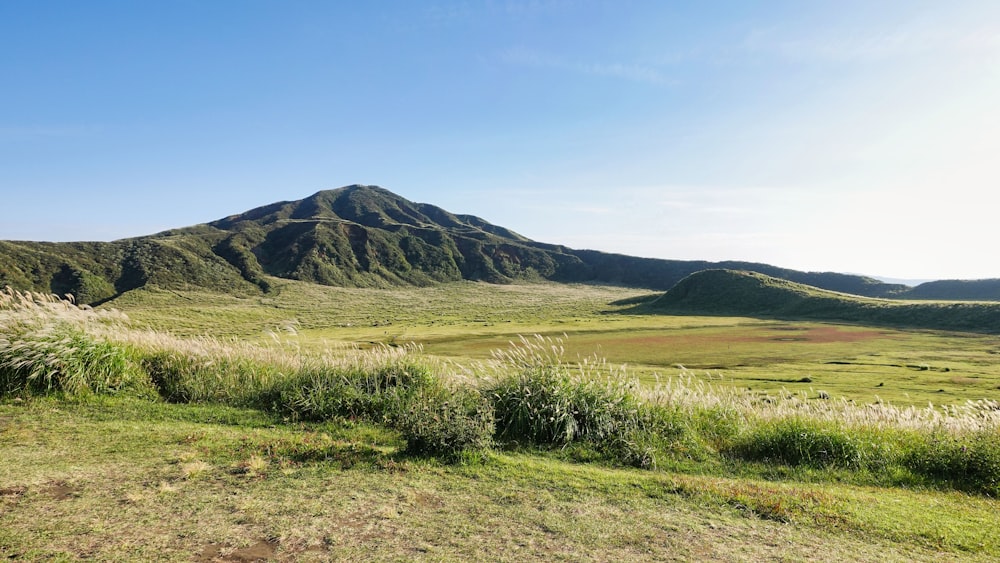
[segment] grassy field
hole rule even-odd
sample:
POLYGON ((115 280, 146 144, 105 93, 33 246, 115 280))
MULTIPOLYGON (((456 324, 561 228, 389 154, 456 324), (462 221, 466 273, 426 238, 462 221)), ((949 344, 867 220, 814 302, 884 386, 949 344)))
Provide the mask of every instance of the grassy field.
POLYGON ((0 557, 16 560, 318 561, 359 560, 991 561, 1000 558, 1000 534, 995 525, 1000 489, 1000 410, 993 401, 1000 376, 990 363, 1000 346, 995 336, 737 318, 642 315, 629 312, 648 292, 601 286, 459 284, 387 291, 329 288, 283 281, 275 295, 244 299, 197 292, 143 291, 129 294, 95 313, 34 298, 0 297, 0 557), (931 401, 948 407, 913 408, 931 401))
POLYGON ((770 394, 786 391, 816 397, 820 392, 860 402, 886 401, 899 405, 956 404, 1000 395, 1000 336, 936 331, 890 329, 815 322, 786 322, 745 318, 631 314, 635 300, 652 295, 646 291, 610 286, 543 284, 501 286, 468 282, 429 287, 382 290, 337 288, 276 280, 277 294, 262 298, 241 298, 194 292, 140 291, 125 296, 110 304, 126 311, 136 324, 185 336, 212 334, 264 341, 269 333, 308 349, 347 343, 361 345, 419 343, 426 353, 462 363, 490 358, 490 353, 523 335, 565 336, 563 343, 570 358, 598 355, 613 363, 628 364, 631 372, 648 384, 682 374, 719 385, 770 394))
POLYGON ((28 560, 173 560, 178 561, 323 560, 466 560, 829 561, 988 561, 1000 556, 1000 534, 995 527, 996 501, 953 492, 921 491, 830 483, 788 482, 749 477, 641 471, 565 462, 547 455, 524 453, 494 454, 481 464, 449 465, 399 455, 399 436, 362 424, 288 424, 255 411, 219 407, 159 404, 115 399, 83 402, 40 400, 0 406, 0 557, 28 560))

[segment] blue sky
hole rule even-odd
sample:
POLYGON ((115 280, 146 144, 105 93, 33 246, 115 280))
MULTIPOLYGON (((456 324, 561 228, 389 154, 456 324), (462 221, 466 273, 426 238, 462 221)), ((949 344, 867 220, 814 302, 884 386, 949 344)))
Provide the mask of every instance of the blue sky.
POLYGON ((320 190, 356 183, 378 184, 412 200, 482 217, 537 240, 635 255, 679 259, 748 260, 807 270, 829 270, 916 279, 1000 277, 993 247, 1000 234, 996 213, 1000 157, 1000 2, 839 1, 715 2, 526 0, 445 2, 171 1, 10 1, 0 3, 0 240, 109 240, 205 222, 275 201, 299 199, 320 190))

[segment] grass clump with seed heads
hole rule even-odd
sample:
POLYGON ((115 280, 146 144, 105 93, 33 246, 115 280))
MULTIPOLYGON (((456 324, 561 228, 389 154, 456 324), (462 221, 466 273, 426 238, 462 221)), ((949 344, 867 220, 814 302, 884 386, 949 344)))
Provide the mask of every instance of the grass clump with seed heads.
POLYGON ((0 394, 42 393, 57 392, 72 396, 88 394, 131 394, 148 397, 155 394, 147 373, 140 366, 131 347, 91 334, 88 327, 105 319, 101 316, 76 307, 69 301, 30 292, 20 293, 7 287, 0 295, 0 394))

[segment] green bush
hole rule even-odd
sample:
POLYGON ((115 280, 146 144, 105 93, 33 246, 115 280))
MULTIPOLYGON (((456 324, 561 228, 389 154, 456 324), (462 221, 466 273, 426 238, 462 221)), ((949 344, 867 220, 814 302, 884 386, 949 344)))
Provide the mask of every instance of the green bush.
POLYGON ((487 449, 491 444, 495 426, 492 405, 472 388, 451 389, 442 384, 425 364, 409 359, 403 359, 390 364, 373 368, 308 368, 286 381, 282 386, 277 402, 280 409, 300 419, 322 420, 333 418, 361 419, 384 424, 398 430, 407 442, 406 451, 418 455, 436 455, 452 460, 457 459, 466 451, 487 449))
POLYGON ((393 424, 401 433, 407 443, 406 452, 419 455, 437 455, 451 460, 458 459, 464 452, 487 449, 491 446, 495 425, 493 406, 474 390, 451 390, 439 385, 423 387, 413 394, 402 408, 393 424))
POLYGON ((733 442, 740 432, 744 417, 734 409, 716 406, 706 408, 694 408, 687 415, 692 432, 696 434, 711 444, 718 450, 733 442))
POLYGON ((497 438, 502 441, 541 445, 561 445, 580 440, 596 443, 621 439, 639 428, 642 415, 641 403, 632 393, 628 385, 606 380, 573 377, 557 366, 534 366, 500 379, 484 391, 495 409, 497 438))
POLYGON ((406 403, 409 395, 417 389, 431 385, 435 381, 427 366, 407 358, 387 365, 371 368, 308 367, 284 381, 276 399, 277 408, 297 418, 315 420, 321 420, 338 417, 345 418, 359 418, 384 423, 391 423, 406 403))
POLYGON ((876 438, 867 436, 864 431, 856 429, 846 429, 827 423, 799 418, 790 418, 773 421, 762 421, 738 437, 727 450, 729 454, 744 460, 823 468, 871 469, 888 465, 888 449, 876 444, 876 438))
POLYGON ((994 429, 958 436, 936 433, 915 437, 911 442, 901 461, 904 466, 917 475, 957 489, 996 497, 1000 496, 1000 432, 994 429))
POLYGON ((212 402, 234 406, 261 408, 273 408, 278 401, 279 386, 286 376, 276 367, 244 358, 209 358, 177 351, 166 351, 147 354, 142 358, 141 363, 162 397, 168 401, 181 403, 198 402, 212 402))
POLYGON ((632 435, 634 440, 646 449, 653 448, 658 456, 671 458, 677 460, 690 460, 703 461, 711 455, 711 450, 697 426, 697 421, 691 412, 664 405, 645 405, 641 412, 639 432, 646 437, 632 435))

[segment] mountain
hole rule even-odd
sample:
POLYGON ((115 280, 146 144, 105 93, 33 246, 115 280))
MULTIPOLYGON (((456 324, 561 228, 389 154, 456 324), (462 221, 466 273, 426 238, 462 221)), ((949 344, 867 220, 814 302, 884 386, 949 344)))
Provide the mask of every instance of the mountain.
POLYGON ((717 269, 698 272, 683 279, 667 292, 642 308, 651 313, 767 317, 771 318, 853 322, 873 325, 996 333, 1000 333, 1000 303, 927 303, 869 298, 835 292, 768 276, 755 272, 717 269))
POLYGON ((854 275, 794 271, 757 263, 660 260, 605 253, 537 242, 472 215, 454 214, 433 205, 411 202, 381 187, 356 185, 316 193, 302 200, 278 202, 201 225, 175 229, 148 236, 109 242, 60 243, 0 241, 0 285, 75 296, 80 303, 97 303, 141 286, 172 288, 195 287, 240 294, 269 291, 275 277, 339 286, 388 287, 399 285, 425 285, 466 279, 500 283, 528 280, 610 283, 665 290, 693 272, 713 268, 749 270, 827 289, 875 297, 891 297, 904 294, 909 287, 854 275))

